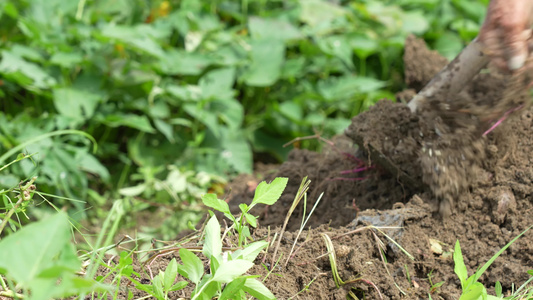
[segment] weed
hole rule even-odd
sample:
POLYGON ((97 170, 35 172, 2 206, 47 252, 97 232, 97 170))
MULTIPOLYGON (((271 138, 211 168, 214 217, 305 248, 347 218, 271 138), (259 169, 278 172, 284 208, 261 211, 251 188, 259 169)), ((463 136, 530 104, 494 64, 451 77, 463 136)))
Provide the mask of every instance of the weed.
MULTIPOLYGON (((455 264, 454 270, 461 282, 462 292, 460 299, 464 300, 467 299, 486 299, 490 300, 495 299, 501 299, 502 295, 502 290, 500 282, 496 286, 496 296, 489 295, 486 288, 478 280, 481 276, 502 253, 520 237, 533 227, 532 225, 510 241, 492 257, 480 268, 475 273, 469 277, 467 271, 462 254, 459 241, 456 241, 453 257, 455 264)), ((533 278, 532 277, 510 296, 504 299, 523 299, 520 293, 533 278)), ((527 272, 531 275, 533 275, 533 269, 527 272)), ((526 293, 533 293, 533 292, 530 288, 526 293)))
POLYGON ((202 197, 202 200, 205 205, 223 213, 225 216, 233 222, 231 226, 238 232, 238 246, 241 247, 246 238, 250 236, 248 225, 255 227, 257 226, 257 218, 248 212, 256 205, 259 204, 273 205, 280 197, 288 182, 288 178, 276 178, 269 184, 263 181, 257 186, 254 197, 251 204, 249 206, 243 203, 239 205, 241 212, 240 217, 234 217, 231 213, 228 205, 225 201, 218 199, 215 194, 207 194, 202 197))

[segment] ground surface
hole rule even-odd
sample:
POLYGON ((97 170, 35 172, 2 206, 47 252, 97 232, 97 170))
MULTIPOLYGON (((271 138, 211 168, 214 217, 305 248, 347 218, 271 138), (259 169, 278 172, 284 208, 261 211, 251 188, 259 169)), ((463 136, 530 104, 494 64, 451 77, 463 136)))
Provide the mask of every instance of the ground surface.
MULTIPOLYGON (((260 216, 260 227, 252 233, 256 239, 271 238, 280 228, 303 177, 307 175, 312 182, 308 196, 307 212, 321 193, 325 193, 308 223, 312 229, 303 231, 296 243, 295 251, 285 267, 285 260, 295 240, 303 214, 301 206, 293 213, 281 242, 282 261, 264 282, 279 299, 344 299, 351 287, 358 298, 382 299, 428 299, 428 293, 435 299, 457 299, 460 294, 460 284, 454 273, 451 252, 456 240, 460 241, 465 261, 470 275, 509 241, 533 223, 533 208, 531 196, 533 189, 533 142, 531 132, 533 124, 533 110, 527 108, 514 112, 505 123, 486 135, 482 135, 503 112, 528 102, 528 96, 518 92, 501 105, 496 101, 505 88, 500 77, 482 74, 467 88, 469 92, 452 101, 455 114, 412 115, 403 104, 382 101, 365 113, 355 118, 344 136, 334 138, 321 154, 295 148, 286 162, 272 171, 262 173, 266 181, 281 176, 290 178, 289 185, 279 202, 268 208, 260 207, 253 213, 260 216), (335 287, 325 244, 322 236, 323 232, 332 238, 337 254, 337 264, 342 280, 360 279, 339 289, 335 287), (392 174, 370 155, 367 149, 357 149, 349 137, 360 138, 387 156, 392 164, 404 173, 392 174), (377 226, 401 226, 401 228, 383 230, 414 257, 410 259, 378 231, 360 228, 370 224, 377 226), (378 246, 378 238, 384 243, 387 263, 383 263, 378 246), (441 287, 432 290, 432 284, 444 281, 441 287), (470 100, 468 107, 460 104, 465 98, 470 100), (442 218, 442 206, 450 215, 442 218), (307 286, 308 290, 296 295, 307 286)), ((508 291, 512 284, 521 285, 528 277, 526 272, 533 264, 532 232, 528 232, 504 253, 481 278, 485 286, 492 287, 499 280, 508 291)), ((419 90, 445 62, 441 57, 426 50, 424 45, 411 40, 406 48, 407 82, 419 90)), ((258 178, 244 175, 232 184, 232 190, 227 199, 232 206, 251 201, 258 178)), ((271 264, 273 248, 260 257, 251 273, 265 275, 268 271, 259 263, 271 264)), ((154 274, 168 262, 169 257, 161 257, 151 267, 154 274)), ((409 98, 409 92, 404 92, 398 98, 409 98)))

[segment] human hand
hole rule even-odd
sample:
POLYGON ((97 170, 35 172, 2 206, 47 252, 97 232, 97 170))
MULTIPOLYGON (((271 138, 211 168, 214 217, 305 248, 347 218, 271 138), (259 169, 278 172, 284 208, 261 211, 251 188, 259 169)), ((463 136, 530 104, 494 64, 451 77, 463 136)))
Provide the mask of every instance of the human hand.
POLYGON ((486 47, 485 53, 491 57, 493 63, 502 70, 514 71, 522 68, 533 51, 533 42, 531 26, 533 22, 533 0, 491 0, 485 21, 481 28, 478 38, 481 43, 486 47))

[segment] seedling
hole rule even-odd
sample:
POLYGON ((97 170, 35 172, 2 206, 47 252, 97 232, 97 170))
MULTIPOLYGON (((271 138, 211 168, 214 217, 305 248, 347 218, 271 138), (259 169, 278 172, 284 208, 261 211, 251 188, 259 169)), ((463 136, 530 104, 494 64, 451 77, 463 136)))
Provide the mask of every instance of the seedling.
MULTIPOLYGON (((478 280, 481 276, 496 259, 513 243, 530 229, 533 227, 533 224, 517 236, 502 248, 477 271, 469 277, 467 271, 462 254, 459 241, 456 241, 453 257, 455 264, 454 270, 460 280, 462 289, 462 294, 459 300, 472 299, 477 299, 490 300, 501 299, 502 293, 501 284, 496 285, 496 296, 488 295, 487 290, 478 280)), ((513 294, 514 296, 507 297, 504 299, 521 299, 519 298, 515 298, 521 290, 527 284, 525 284, 513 294)), ((529 275, 533 275, 533 272, 528 271, 529 275)), ((526 282, 527 283, 531 282, 531 278, 526 282)))
POLYGON ((250 236, 248 225, 249 225, 255 228, 257 225, 257 218, 248 212, 256 205, 259 204, 273 205, 280 197, 288 182, 288 178, 283 178, 276 178, 269 184, 265 182, 261 182, 257 187, 252 202, 249 206, 243 203, 239 205, 242 214, 238 217, 232 215, 228 205, 225 201, 218 199, 215 194, 207 194, 202 197, 202 200, 205 205, 223 213, 229 219, 233 221, 232 227, 234 227, 238 234, 238 246, 241 247, 245 239, 250 236))

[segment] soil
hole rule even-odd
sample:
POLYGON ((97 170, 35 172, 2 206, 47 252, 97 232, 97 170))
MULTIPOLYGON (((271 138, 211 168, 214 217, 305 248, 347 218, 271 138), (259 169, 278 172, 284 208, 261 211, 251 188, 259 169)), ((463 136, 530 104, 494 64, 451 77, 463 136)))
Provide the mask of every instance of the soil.
MULTIPOLYGON (((271 239, 279 232, 303 178, 307 175, 311 183, 307 198, 307 212, 322 197, 302 233, 297 237, 304 213, 303 205, 299 205, 292 214, 282 238, 277 257, 284 255, 263 283, 280 299, 346 299, 349 292, 361 299, 430 299, 459 299, 462 287, 455 273, 452 255, 455 243, 459 240, 469 275, 479 268, 504 246, 532 224, 533 154, 533 110, 527 105, 530 101, 524 77, 517 79, 492 71, 479 74, 462 94, 429 100, 419 114, 412 114, 405 104, 382 100, 365 113, 355 117, 344 135, 333 138, 321 154, 295 148, 290 154, 288 160, 272 172, 264 172, 262 179, 269 181, 276 177, 289 177, 289 183, 280 200, 273 206, 257 208, 252 214, 259 215, 259 227, 252 232, 253 239, 271 239), (336 253, 336 264, 340 276, 347 284, 339 288, 335 285, 323 235, 331 237, 336 253), (505 114, 507 120, 490 132, 485 132, 505 114), (295 251, 289 255, 294 243, 295 251)), ((492 292, 496 282, 500 281, 506 293, 528 280, 527 270, 533 265, 532 232, 527 232, 497 259, 479 280, 492 292)), ((397 99, 405 99, 424 86, 446 61, 427 49, 424 43, 411 38, 407 42, 405 58, 406 81, 413 90, 399 94, 397 99)), ((258 178, 247 176, 233 182, 226 199, 237 213, 237 204, 250 202, 258 178)), ((256 266, 248 272, 265 276, 272 265, 274 245, 267 252, 259 255, 256 266)), ((153 260, 150 269, 156 275, 176 253, 153 260)), ((173 293, 171 299, 190 295, 186 291, 173 293)), ((224 245, 233 246, 236 242, 227 238, 224 245)), ((137 263, 136 267, 147 280, 148 276, 137 263)), ((144 293, 135 291, 134 296, 141 297, 144 293)))

